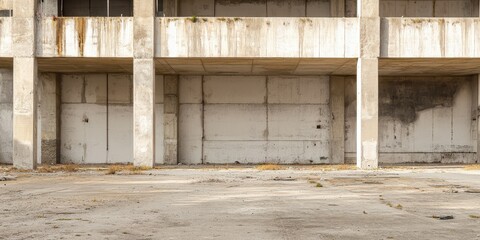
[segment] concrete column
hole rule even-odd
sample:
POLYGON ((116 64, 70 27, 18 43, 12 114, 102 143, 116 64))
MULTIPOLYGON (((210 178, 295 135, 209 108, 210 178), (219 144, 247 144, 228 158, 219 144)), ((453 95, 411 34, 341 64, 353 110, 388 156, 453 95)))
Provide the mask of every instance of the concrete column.
POLYGON ((331 121, 330 145, 331 155, 330 159, 332 164, 345 164, 345 158, 344 156, 345 152, 345 89, 345 77, 337 76, 330 76, 330 99, 331 121))
POLYGON ((134 109, 134 125, 133 129, 134 147, 133 154, 135 166, 144 167, 153 167, 155 162, 155 69, 154 52, 155 36, 154 32, 155 0, 134 0, 134 80, 134 97, 133 101, 134 109))
POLYGON ((178 92, 179 90, 179 82, 178 75, 166 75, 164 79, 164 160, 165 164, 178 164, 178 124, 179 102, 178 92))
POLYGON ((39 75, 39 82, 40 84, 38 89, 39 93, 38 95, 39 105, 39 112, 41 124, 41 164, 48 164, 52 165, 60 162, 60 150, 59 146, 60 134, 60 80, 56 78, 59 75, 52 73, 43 73, 39 75))
POLYGON ((359 45, 359 57, 357 65, 357 151, 357 167, 364 169, 373 169, 378 168, 378 106, 378 58, 380 54, 380 29, 379 6, 379 0, 358 0, 357 5, 357 14, 359 18, 359 45))
POLYGON ((37 0, 13 1, 13 10, 14 14, 13 21, 13 53, 14 57, 13 110, 14 117, 13 122, 13 162, 15 167, 21 169, 35 169, 37 161, 37 95, 36 91, 37 79, 37 62, 35 56, 35 16, 37 0))

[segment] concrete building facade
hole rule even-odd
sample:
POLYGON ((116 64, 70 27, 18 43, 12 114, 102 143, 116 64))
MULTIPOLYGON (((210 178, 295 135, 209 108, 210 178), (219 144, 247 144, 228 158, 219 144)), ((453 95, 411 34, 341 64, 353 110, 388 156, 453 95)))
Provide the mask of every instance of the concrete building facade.
POLYGON ((355 163, 363 169, 377 168, 379 164, 414 163, 478 163, 479 124, 480 22, 479 0, 154 0, 0 0, 0 163, 13 164, 17 168, 33 169, 38 164, 74 163, 79 164, 133 163, 137 166, 151 167, 157 164, 224 164, 241 163, 332 164, 355 163))

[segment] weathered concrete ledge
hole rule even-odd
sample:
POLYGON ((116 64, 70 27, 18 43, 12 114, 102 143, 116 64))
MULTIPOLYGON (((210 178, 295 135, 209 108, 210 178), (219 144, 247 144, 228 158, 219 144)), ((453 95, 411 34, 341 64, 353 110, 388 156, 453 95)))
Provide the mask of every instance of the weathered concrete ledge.
POLYGON ((281 57, 304 58, 354 58, 358 56, 358 19, 354 18, 220 18, 198 18, 194 17, 186 18, 156 18, 156 57, 281 57))
POLYGON ((403 57, 407 58, 418 57, 434 57, 457 58, 480 57, 480 19, 476 18, 382 18, 381 23, 381 57, 398 58, 403 57))
POLYGON ((12 57, 12 18, 8 17, 0 17, 0 57, 12 57))
POLYGON ((50 18, 43 18, 38 20, 37 57, 132 57, 133 29, 133 18, 125 17, 111 17, 107 18, 101 17, 91 17, 85 18, 75 17, 61 18, 54 17, 50 18))

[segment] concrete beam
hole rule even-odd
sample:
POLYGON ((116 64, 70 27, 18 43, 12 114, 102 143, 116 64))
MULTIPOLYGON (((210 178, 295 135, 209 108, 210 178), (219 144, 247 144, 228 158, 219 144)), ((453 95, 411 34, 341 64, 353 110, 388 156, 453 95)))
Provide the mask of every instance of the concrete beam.
POLYGON ((43 73, 39 75, 39 83, 40 83, 38 96, 41 125, 41 155, 40 159, 42 164, 48 164, 52 165, 60 162, 60 150, 59 146, 60 138, 60 80, 56 78, 59 75, 52 73, 43 73))
POLYGON ((330 158, 332 164, 344 164, 345 162, 345 120, 345 77, 339 76, 330 76, 330 103, 331 119, 330 142, 331 155, 330 158))
POLYGON ((164 163, 172 165, 178 163, 178 125, 179 103, 179 80, 178 75, 166 75, 164 79, 164 163))

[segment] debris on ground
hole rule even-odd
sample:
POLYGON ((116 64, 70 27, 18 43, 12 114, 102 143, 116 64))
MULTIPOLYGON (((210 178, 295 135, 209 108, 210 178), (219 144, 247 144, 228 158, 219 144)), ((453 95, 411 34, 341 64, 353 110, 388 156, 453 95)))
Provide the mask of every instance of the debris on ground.
POLYGON ((436 216, 438 215, 433 215, 432 218, 442 220, 450 220, 454 219, 454 216, 452 215, 440 215, 436 216))
POLYGON ((10 176, 0 176, 0 181, 12 181, 16 180, 16 177, 10 176))
POLYGON ((276 177, 272 180, 277 181, 296 181, 296 179, 291 177, 287 177, 283 178, 280 177, 276 177))

